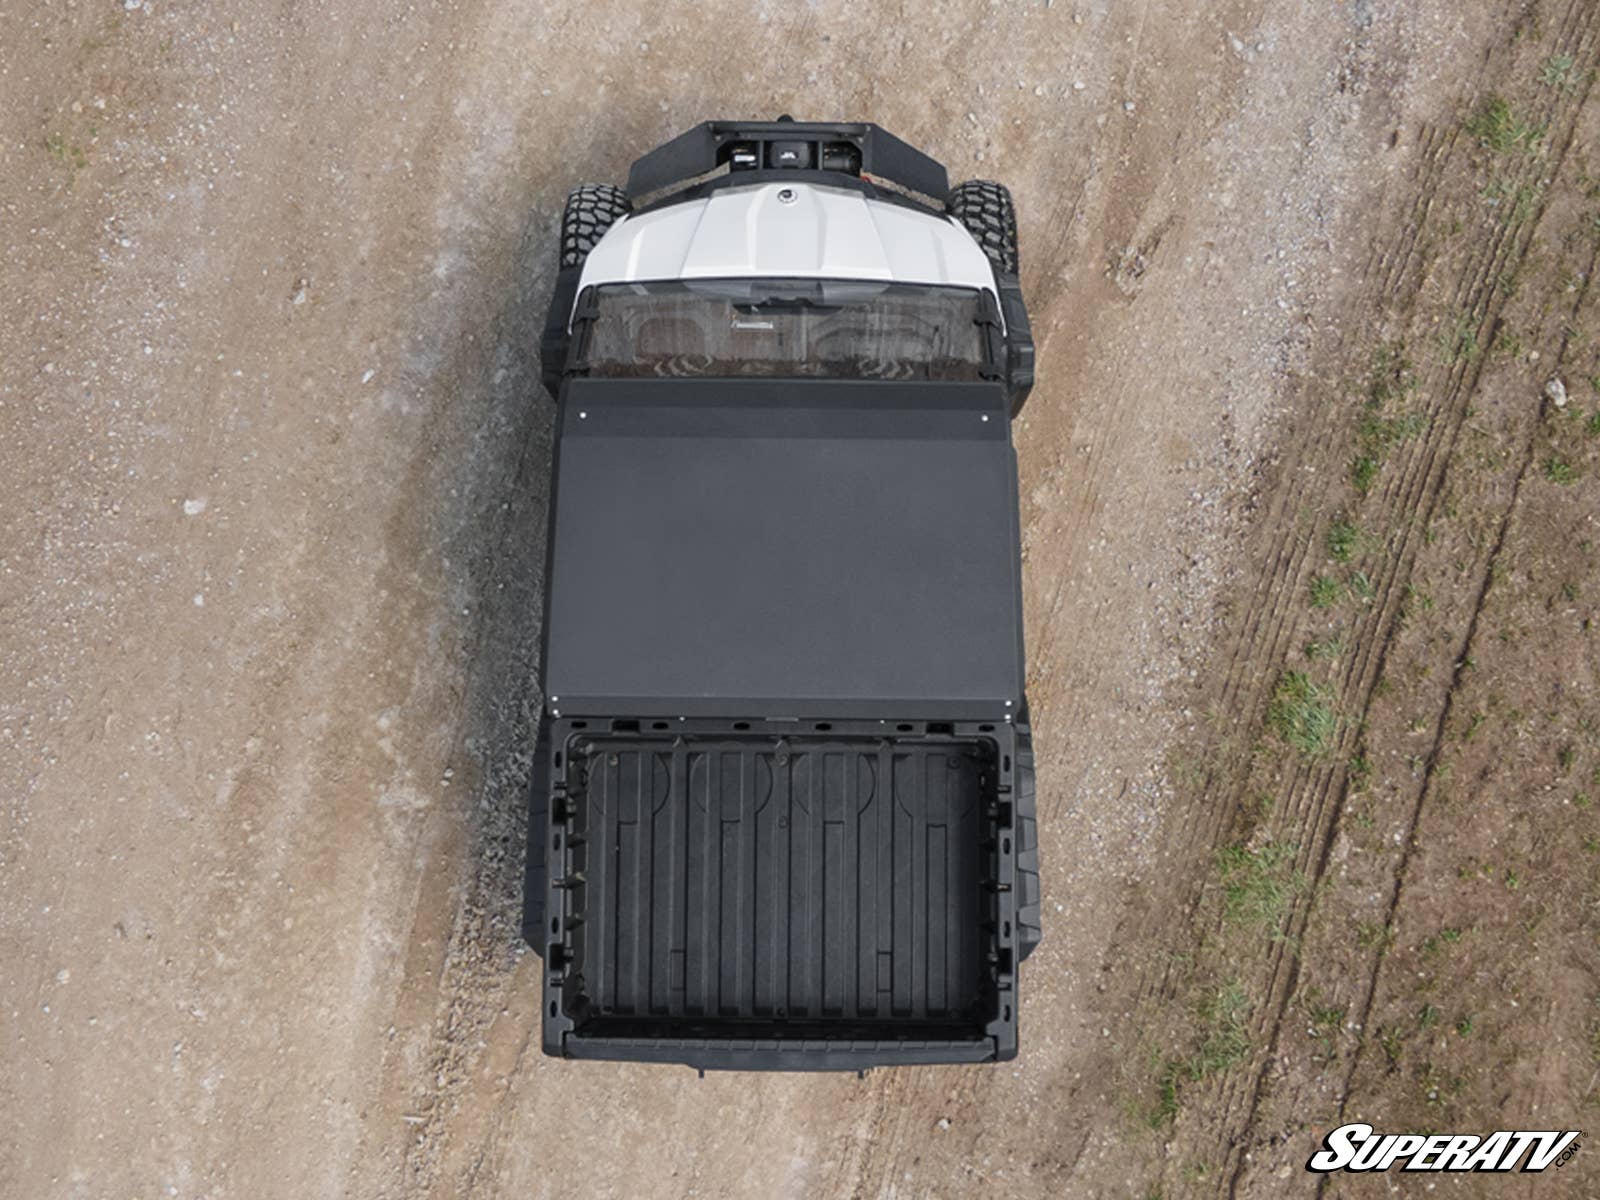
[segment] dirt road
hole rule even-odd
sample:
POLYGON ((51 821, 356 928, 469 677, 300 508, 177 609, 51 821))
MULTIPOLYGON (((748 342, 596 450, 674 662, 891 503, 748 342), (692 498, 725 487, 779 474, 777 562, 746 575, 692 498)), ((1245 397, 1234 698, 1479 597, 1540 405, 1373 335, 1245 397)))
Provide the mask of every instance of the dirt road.
MULTIPOLYGON (((1599 329, 1591 305, 1597 11, 1588 3, 1115 4, 362 4, 71 0, 0 8, 0 1075, 0 1192, 18 1196, 1036 1195, 1321 1194, 1302 1164, 1326 1125, 1367 1112, 1404 1128, 1592 1127, 1600 1051, 1594 870, 1596 739, 1596 438, 1584 432, 1599 329), (550 416, 534 358, 561 200, 575 182, 619 179, 631 158, 703 118, 783 113, 876 120, 968 176, 1001 177, 1016 193, 1041 380, 1019 425, 1031 697, 1040 756, 1046 943, 1024 968, 1023 1056, 998 1069, 910 1069, 857 1078, 738 1077, 545 1059, 537 1051, 537 961, 517 943, 523 792, 539 695, 538 629, 550 416), (1337 731, 1295 751, 1285 675, 1297 670, 1337 731), (1462 1006, 1506 988, 1495 961, 1533 943, 1520 1013, 1462 1006), (1498 718, 1444 794, 1445 733, 1498 718), (1484 808, 1520 842, 1473 845, 1451 803, 1484 808), (1551 418, 1538 398, 1548 370, 1565 370, 1574 402, 1551 418), (1489 889, 1453 897, 1469 859, 1489 889)), ((1545 1190, 1597 1186, 1593 1150, 1545 1190)))

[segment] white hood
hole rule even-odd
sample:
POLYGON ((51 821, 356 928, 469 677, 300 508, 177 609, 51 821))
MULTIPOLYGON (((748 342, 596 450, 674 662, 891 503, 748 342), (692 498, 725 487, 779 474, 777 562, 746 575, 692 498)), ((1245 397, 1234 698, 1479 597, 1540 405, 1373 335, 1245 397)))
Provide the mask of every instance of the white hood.
POLYGON ((979 288, 996 293, 991 263, 973 238, 954 220, 868 197, 854 190, 801 183, 766 183, 718 190, 706 198, 683 202, 619 220, 590 252, 581 275, 580 289, 599 283, 672 280, 690 278, 805 277, 882 280, 979 288))

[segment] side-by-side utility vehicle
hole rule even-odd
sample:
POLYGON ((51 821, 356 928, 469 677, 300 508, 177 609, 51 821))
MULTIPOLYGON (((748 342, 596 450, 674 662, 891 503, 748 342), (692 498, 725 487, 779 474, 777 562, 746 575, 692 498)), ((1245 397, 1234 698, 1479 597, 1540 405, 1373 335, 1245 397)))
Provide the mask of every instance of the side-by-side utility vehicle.
POLYGON ((708 121, 634 162, 626 188, 581 186, 563 215, 557 284, 542 342, 544 379, 557 404, 544 637, 544 694, 531 801, 523 933, 543 960, 543 1049, 555 1056, 682 1063, 705 1069, 834 1069, 1007 1060, 1018 1052, 1018 966, 1040 940, 1033 761, 1024 691, 1017 486, 1010 425, 1032 386, 1033 346, 1018 281, 1016 221, 1007 189, 981 180, 950 188, 942 165, 871 124, 814 124, 708 121))

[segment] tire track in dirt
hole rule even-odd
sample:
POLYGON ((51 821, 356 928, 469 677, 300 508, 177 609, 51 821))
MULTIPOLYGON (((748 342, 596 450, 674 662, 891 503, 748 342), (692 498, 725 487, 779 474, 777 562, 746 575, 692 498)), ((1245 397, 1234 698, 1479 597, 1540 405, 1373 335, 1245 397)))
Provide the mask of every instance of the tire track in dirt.
MULTIPOLYGON (((1415 834, 1424 811, 1423 788, 1430 788, 1435 766, 1439 763, 1439 745, 1443 732, 1448 726, 1448 712, 1439 716, 1431 751, 1427 759, 1427 778, 1413 795, 1410 805, 1409 819, 1402 832, 1396 832, 1395 841, 1401 848, 1401 860, 1408 863, 1416 843, 1415 834)), ((1504 523, 1515 508, 1514 493, 1499 508, 1501 525, 1499 534, 1493 541, 1490 554, 1484 555, 1468 555, 1476 572, 1473 578, 1478 591, 1469 609, 1474 629, 1490 580, 1494 577, 1500 544, 1504 535, 1504 523)), ((1370 1017, 1372 998, 1376 984, 1374 978, 1380 961, 1387 957, 1388 938, 1377 939, 1377 951, 1365 959, 1371 970, 1359 986, 1367 990, 1357 1000, 1361 1018, 1351 1027, 1371 1031, 1370 1017)), ((1454 473, 1465 466, 1470 477, 1471 469, 1453 449, 1441 453, 1443 461, 1440 466, 1437 483, 1431 483, 1427 489, 1429 510, 1420 524, 1431 522, 1433 508, 1440 497, 1450 493, 1449 482, 1454 473)), ((1522 471, 1515 480, 1515 486, 1520 492, 1521 480, 1531 460, 1539 423, 1523 420, 1512 424, 1521 426, 1521 433, 1513 433, 1513 438, 1522 440, 1522 471)), ((1390 674, 1389 659, 1398 642, 1401 626, 1398 618, 1387 627, 1383 645, 1373 677, 1387 679, 1390 674)), ((1444 660, 1455 665, 1454 675, 1458 676, 1471 651, 1465 636, 1459 643, 1453 642, 1444 660)), ((1334 1089, 1341 1108, 1350 1091, 1349 1080, 1355 1068, 1353 1061, 1348 1061, 1334 1089)), ((1284 1035, 1291 1031, 1288 1022, 1280 1020, 1267 1057, 1268 1063, 1278 1058, 1284 1035)), ((1396 899, 1391 895, 1382 920, 1375 927, 1393 931, 1395 924, 1396 899)), ((1292 1112, 1304 1112, 1305 1108, 1295 1106, 1292 1096, 1275 1100, 1277 1114, 1286 1116, 1292 1112)), ((1474 372, 1474 379, 1463 387, 1470 400, 1476 401, 1481 394, 1478 372, 1474 372)), ((1563 354, 1568 336, 1563 331, 1568 327, 1559 321, 1554 325, 1563 354)), ((1258 1087, 1251 1117, 1252 1125, 1260 1126, 1258 1113, 1262 1090, 1258 1087)), ((1297 990, 1300 962, 1295 962, 1295 978, 1289 984, 1288 995, 1293 996, 1297 990)), ((1305 1095, 1304 1100, 1319 1107, 1326 1098, 1320 1095, 1305 1095)), ((1232 1185, 1236 1190, 1244 1176, 1242 1166, 1235 1172, 1232 1185)), ((1340 826, 1346 813, 1341 810, 1334 832, 1335 839, 1341 837, 1340 826)), ((1452 685, 1441 699, 1442 704, 1450 704, 1454 694, 1452 685)), ((1323 905, 1322 899, 1315 899, 1309 921, 1323 905)), ((1386 877, 1393 881, 1402 873, 1402 869, 1391 869, 1386 877)), ((1342 974, 1332 990, 1343 991, 1337 983, 1343 983, 1351 976, 1342 974)), ((1542 225, 1542 217, 1529 223, 1536 230, 1542 225)), ((1574 314, 1583 301, 1581 295, 1571 308, 1574 314)), ((1325 986, 1330 981, 1325 970, 1320 983, 1325 986)), ((1326 853, 1331 851, 1331 842, 1324 857, 1324 870, 1318 873, 1320 878, 1326 868, 1326 853)), ((1291 1044, 1282 1062, 1295 1052, 1291 1044)), ((1371 1043, 1362 1043, 1358 1051, 1368 1050, 1371 1043)), ((1465 566, 1458 562, 1457 570, 1466 570, 1465 566)), ((1322 989, 1313 985, 1313 995, 1322 989)), ((1559 370, 1561 353, 1555 366, 1559 370)), ((1363 709, 1363 723, 1367 713, 1363 709)), ((1591 256, 1590 271, 1594 265, 1591 256)), ((1551 328, 1546 321, 1545 329, 1551 328)), ((1383 857, 1381 852, 1374 857, 1383 857)), ((1564 158, 1564 148, 1560 153, 1564 158)))
MULTIPOLYGON (((1231 731, 1257 729, 1262 725, 1270 691, 1279 673, 1261 669, 1261 664, 1283 662, 1296 637, 1306 567, 1317 542, 1300 517, 1307 510, 1310 491, 1323 483, 1303 469, 1331 439, 1343 432, 1337 404, 1322 405, 1320 420, 1306 423, 1301 437, 1275 465, 1275 478, 1293 480, 1288 486, 1266 486, 1267 509, 1257 517, 1258 527, 1273 531, 1273 540, 1265 555, 1268 566, 1257 574, 1243 614, 1241 632, 1229 640, 1234 649, 1221 671, 1222 685, 1210 711, 1227 714, 1231 731)), ((1232 786, 1250 752, 1228 732, 1221 753, 1213 757, 1201 781, 1201 802, 1187 807, 1182 844, 1217 848, 1231 841, 1244 813, 1244 789, 1232 786)), ((1138 998, 1146 1003, 1176 1001, 1187 977, 1187 966, 1169 955, 1141 985, 1138 998)), ((1189 879, 1183 884, 1181 902, 1186 920, 1195 921, 1205 897, 1205 876, 1210 867, 1209 856, 1193 856, 1189 879)), ((1346 49, 1344 75, 1360 78, 1356 65, 1369 47, 1359 40, 1346 49)), ((1303 394, 1316 388, 1315 381, 1303 381, 1298 388, 1303 394)))
MULTIPOLYGON (((472 661, 477 665, 463 701, 470 709, 455 723, 460 734, 451 758, 480 757, 488 766, 478 784, 478 823, 471 835, 471 874, 463 883, 448 933, 424 927, 413 932, 412 963, 428 976, 439 971, 438 991, 426 986, 415 998, 434 1010, 431 1021, 412 1019, 431 1028, 427 1064, 418 1080, 424 1086, 405 1107, 410 1126, 404 1156, 404 1190, 428 1191, 437 1185, 448 1125, 462 1101, 473 1044, 505 1004, 508 991, 528 973, 515 970, 520 957, 519 910, 526 811, 520 802, 531 768, 532 725, 537 705, 537 646, 519 615, 541 604, 538 582, 506 578, 494 560, 516 562, 526 555, 529 536, 540 546, 545 497, 543 464, 548 455, 548 430, 541 436, 520 436, 521 452, 507 481, 490 490, 519 500, 503 507, 497 533, 489 544, 499 552, 471 570, 489 617, 476 623, 472 661), (489 644, 517 647, 507 664, 483 652, 489 644), (510 582, 515 604, 490 596, 510 582), (484 739, 474 755, 470 740, 484 739), (442 940, 443 964, 434 958, 442 940)), ((519 348, 518 334, 530 329, 525 314, 509 316, 501 343, 501 360, 512 362, 507 379, 513 392, 535 389, 537 372, 519 348)), ((392 1099, 409 1091, 398 1074, 385 1084, 392 1099)), ((504 1086, 482 1098, 491 1103, 508 1089, 504 1086)), ((518 394, 512 398, 524 411, 535 413, 518 394)), ((529 279, 541 278, 531 263, 529 279)))
MULTIPOLYGON (((1244 724, 1258 726, 1266 705, 1267 685, 1277 674, 1255 670, 1258 663, 1281 661, 1295 634, 1290 618, 1300 611, 1304 562, 1317 541, 1289 515, 1305 509, 1323 482, 1298 469, 1316 460, 1327 438, 1342 438, 1347 424, 1338 405, 1329 405, 1323 421, 1310 427, 1281 473, 1295 472, 1296 484, 1277 498, 1265 524, 1280 531, 1270 570, 1261 574, 1241 643, 1254 649, 1231 657, 1218 709, 1246 714, 1244 724)), ((1398 470, 1388 471, 1380 503, 1394 515, 1388 528, 1399 531, 1399 540, 1386 543, 1386 550, 1404 552, 1410 544, 1408 534, 1440 446, 1452 443, 1459 424, 1439 426, 1439 418, 1463 412, 1461 401, 1470 359, 1451 366, 1441 388, 1423 387, 1422 392, 1443 397, 1428 413, 1431 437, 1406 443, 1398 470)), ((1535 221, 1522 226, 1501 225, 1485 254, 1458 278, 1451 308, 1464 314, 1480 346, 1488 343, 1481 334, 1493 328, 1488 306, 1494 297, 1490 284, 1505 272, 1514 234, 1521 237, 1524 251, 1535 221)), ((1453 128, 1441 133, 1423 132, 1420 178, 1428 199, 1412 206, 1413 215, 1430 213, 1442 170, 1457 147, 1459 133, 1453 128)), ((1414 255, 1423 230, 1408 220, 1375 259, 1392 264, 1378 292, 1387 297, 1414 255)), ((1402 575, 1403 555, 1384 555, 1390 571, 1373 607, 1381 617, 1395 603, 1394 581, 1402 575)), ((1348 668, 1343 685, 1369 676, 1370 659, 1382 641, 1362 638, 1366 654, 1358 669, 1348 668)), ((1208 803, 1195 809, 1197 815, 1213 814, 1226 821, 1231 811, 1226 805, 1208 803)), ((1517 181, 1524 184, 1544 171, 1542 162, 1526 163, 1517 181)), ((1215 845, 1223 829, 1219 819, 1199 835, 1215 845)), ((1390 317, 1404 319, 1415 302, 1414 296, 1390 317)), ((1575 117, 1578 105, 1567 104, 1569 118, 1575 117)), ((1574 4, 1571 13, 1582 12, 1587 6, 1574 4)), ((1217 776, 1224 785, 1232 771, 1217 776)), ((1558 42, 1555 53, 1568 47, 1558 42)))
MULTIPOLYGON (((1296 869, 1308 878, 1312 897, 1327 865, 1347 781, 1344 761, 1355 749, 1416 555, 1420 528, 1426 525, 1482 366, 1481 354, 1423 372, 1421 394, 1439 398, 1428 408, 1428 433, 1391 455, 1383 490, 1363 512, 1378 508, 1387 526, 1382 563, 1371 604, 1352 624, 1351 638, 1363 651, 1347 658, 1336 689, 1347 717, 1338 738, 1333 764, 1295 764, 1287 787, 1275 838, 1297 846, 1296 869)), ((1316 461, 1326 438, 1342 444, 1342 421, 1323 419, 1300 442, 1286 468, 1296 479, 1268 509, 1267 526, 1279 530, 1271 564, 1252 596, 1237 654, 1227 667, 1220 708, 1244 715, 1245 728, 1260 728, 1276 671, 1255 671, 1254 664, 1285 662, 1298 631, 1309 551, 1317 542, 1290 517, 1307 505, 1320 481, 1299 467, 1316 461)), ((1311 906, 1302 900, 1289 914, 1285 938, 1276 942, 1269 956, 1263 997, 1251 1014, 1252 1043, 1268 1046, 1249 1072, 1228 1072, 1214 1088, 1219 1109, 1217 1149, 1224 1157, 1216 1191, 1236 1191, 1245 1173, 1243 1132, 1252 1127, 1298 972, 1297 943, 1311 906)), ((1448 166, 1463 138, 1425 127, 1410 217, 1369 261, 1368 276, 1381 295, 1401 301, 1390 320, 1414 310, 1427 270, 1418 249, 1448 166), (1393 293, 1415 261, 1418 279, 1398 298, 1393 293)), ((1497 282, 1525 258, 1543 205, 1525 223, 1506 222, 1458 276, 1449 302, 1481 347, 1491 343, 1503 301, 1497 282)), ((1206 780, 1204 812, 1215 816, 1201 834, 1206 845, 1223 846, 1239 835, 1245 788, 1228 786, 1244 774, 1226 762, 1206 780)), ((1553 175, 1566 159, 1583 94, 1553 96, 1543 115, 1559 146, 1552 161, 1531 156, 1514 178, 1515 188, 1530 186, 1548 169, 1553 175)), ((1588 64, 1594 52, 1594 12, 1586 5, 1572 5, 1551 51, 1588 64)), ((1183 972, 1169 966, 1147 995, 1172 1000, 1183 980, 1183 972)), ((1202 894, 1191 895, 1191 911, 1198 911, 1202 894)))
POLYGON ((1410 189, 1415 199, 1397 237, 1389 239, 1374 239, 1371 254, 1363 272, 1363 278, 1379 280, 1376 290, 1380 303, 1405 291, 1405 282, 1413 264, 1420 262, 1418 251, 1422 233, 1431 215, 1448 158, 1459 132, 1454 124, 1444 125, 1428 122, 1423 124, 1418 136, 1419 154, 1410 189))
MULTIPOLYGON (((418 837, 419 893, 453 897, 449 909, 421 905, 409 934, 392 1023, 407 1035, 389 1043, 373 1108, 370 1186, 382 1195, 424 1193, 440 1184, 441 1162, 453 1148, 449 1124, 462 1104, 503 1097, 504 1086, 482 1097, 466 1089, 476 1045, 522 978, 519 903, 533 724, 540 700, 537 624, 526 619, 542 605, 542 564, 551 416, 540 391, 536 332, 549 277, 548 253, 557 206, 549 185, 532 196, 532 212, 506 276, 512 286, 489 322, 493 346, 476 366, 488 376, 478 383, 492 399, 489 420, 469 433, 459 479, 452 481, 447 556, 454 558, 465 608, 473 615, 465 648, 469 667, 453 720, 449 760, 458 765, 457 805, 438 815, 418 837)), ((448 331, 455 323, 448 307, 436 297, 434 325, 448 331)))
MULTIPOLYGON (((1512 490, 1510 503, 1504 512, 1493 544, 1485 560, 1487 568, 1480 578, 1477 595, 1462 643, 1464 653, 1457 658, 1451 684, 1437 717, 1425 762, 1423 778, 1406 821, 1393 888, 1385 904, 1383 928, 1392 928, 1415 842, 1415 835, 1425 806, 1433 791, 1446 731, 1452 714, 1465 657, 1469 655, 1477 635, 1478 624, 1494 580, 1493 568, 1500 556, 1525 475, 1532 460, 1533 443, 1530 438, 1512 490)), ((1387 957, 1387 944, 1380 941, 1370 976, 1363 982, 1357 1029, 1369 1029, 1373 1004, 1387 957)), ((1351 1057, 1339 1092, 1348 1099, 1349 1082, 1372 1043, 1365 1038, 1351 1057)), ((1330 1177, 1324 1175, 1318 1179, 1317 1196, 1324 1194, 1330 1177)), ((1233 1188, 1237 1188, 1242 1172, 1242 1163, 1232 1179, 1233 1188)), ((1346 1109, 1342 1099, 1338 1111, 1341 1122, 1346 1109)))
MULTIPOLYGON (((1264 1063, 1249 1091, 1248 1112, 1237 1115, 1236 1124, 1241 1131, 1252 1126, 1268 1080, 1268 1065, 1276 1058, 1280 1038, 1287 1026, 1287 1008, 1298 987, 1300 958, 1290 944, 1302 934, 1310 918, 1309 909, 1290 922, 1288 941, 1276 951, 1268 1007, 1274 1018, 1258 1027, 1271 1034, 1264 1063)), ((1406 570, 1390 572, 1380 589, 1382 609, 1373 643, 1342 681, 1340 695, 1358 694, 1363 698, 1357 723, 1364 723, 1374 684, 1382 676, 1410 568, 1415 558, 1415 547, 1407 536, 1399 548, 1406 570)), ((1314 827, 1303 817, 1309 807, 1303 805, 1297 834, 1312 832, 1307 844, 1321 848, 1314 869, 1306 873, 1313 891, 1325 874, 1338 826, 1339 813, 1319 811, 1344 800, 1347 794, 1343 772, 1326 772, 1314 827)), ((1435 415, 1459 417, 1449 438, 1415 462, 1415 493, 1427 499, 1427 504, 1401 504, 1400 511, 1417 514, 1421 526, 1430 518, 1467 405, 1454 403, 1435 415)), ((1447 701, 1436 729, 1436 739, 1428 754, 1423 786, 1404 829, 1399 871, 1403 875, 1438 760, 1439 745, 1451 711, 1447 701)), ((1505 530, 1505 523, 1485 564, 1486 573, 1462 653, 1469 656, 1479 612, 1486 596, 1505 530)), ((1379 978, 1375 972, 1360 989, 1364 998, 1356 1028, 1367 1029, 1379 978)), ((1459 399, 1468 400, 1476 393, 1478 371, 1463 376, 1452 390, 1459 399)), ((1248 1165, 1242 1156, 1235 1155, 1229 1193, 1235 1193, 1243 1181, 1248 1165)), ((1381 928, 1391 929, 1399 898, 1399 885, 1389 898, 1381 928)), ((1532 461, 1532 439, 1524 445, 1523 474, 1532 461)), ((1521 473, 1504 518, 1508 525, 1521 481, 1521 473)), ((1360 739, 1341 740, 1341 750, 1354 750, 1360 739)), ((1520 261, 1520 255, 1508 254, 1499 260, 1507 266, 1520 261)), ((1384 961, 1386 943, 1380 940, 1377 963, 1384 961)), ((1340 1091, 1347 1094, 1349 1075, 1354 1072, 1355 1059, 1340 1091)))
MULTIPOLYGON (((1384 928, 1393 928, 1407 888, 1422 815, 1437 792, 1446 739, 1464 676, 1479 641, 1479 624, 1500 575, 1499 569, 1509 532, 1520 511, 1519 503, 1523 487, 1535 464, 1539 422, 1531 421, 1527 426, 1514 481, 1476 581, 1476 594, 1459 648, 1452 656, 1454 669, 1443 703, 1438 709, 1424 763, 1423 774, 1406 822, 1391 889, 1384 912, 1384 928)), ((1562 329, 1560 348, 1550 369, 1560 376, 1567 354, 1576 317, 1590 297, 1596 268, 1600 266, 1600 249, 1592 249, 1562 329)), ((1361 1000, 1358 1027, 1369 1028, 1375 999, 1390 961, 1389 942, 1380 942, 1361 1000)), ((1372 1049, 1373 1041, 1365 1040, 1349 1058, 1340 1093, 1348 1098, 1351 1081, 1372 1049)), ((1327 1177, 1322 1178, 1317 1195, 1326 1191, 1327 1177)), ((1337 1119, 1344 1120, 1345 1104, 1341 1101, 1337 1119)))

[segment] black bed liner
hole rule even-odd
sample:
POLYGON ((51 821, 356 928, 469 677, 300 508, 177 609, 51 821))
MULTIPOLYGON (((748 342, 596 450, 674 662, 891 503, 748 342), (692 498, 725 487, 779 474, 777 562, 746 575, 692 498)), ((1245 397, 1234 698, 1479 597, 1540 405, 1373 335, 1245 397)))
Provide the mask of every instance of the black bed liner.
POLYGON ((555 721, 543 751, 552 804, 529 844, 541 837, 549 870, 530 871, 529 891, 542 888, 546 904, 530 937, 546 944, 545 1050, 570 1057, 650 1059, 710 1067, 835 1069, 894 1062, 958 1062, 1009 1058, 1016 1052, 1015 967, 1019 954, 1016 872, 1016 729, 1005 723, 594 722, 555 721))

